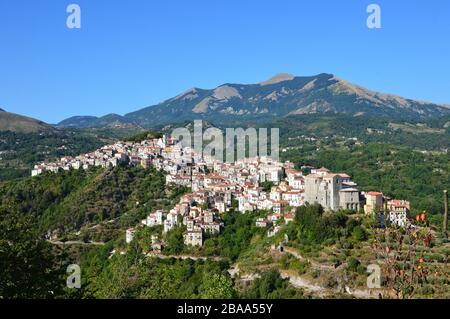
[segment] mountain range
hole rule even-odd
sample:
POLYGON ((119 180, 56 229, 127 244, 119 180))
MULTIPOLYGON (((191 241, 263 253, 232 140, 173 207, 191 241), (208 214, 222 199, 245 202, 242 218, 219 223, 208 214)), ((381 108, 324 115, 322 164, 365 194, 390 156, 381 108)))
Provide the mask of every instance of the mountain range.
MULTIPOLYGON (((353 116, 366 116, 385 117, 395 120, 417 120, 437 118, 450 115, 450 106, 430 102, 418 101, 391 94, 379 93, 348 82, 333 75, 324 73, 313 76, 298 76, 282 73, 274 76, 270 79, 256 84, 224 84, 212 89, 193 88, 160 103, 124 115, 110 114, 101 117, 89 116, 75 116, 59 122, 55 127, 70 128, 153 128, 162 126, 167 124, 178 123, 200 119, 216 124, 263 123, 296 115, 311 114, 343 114, 353 116)), ((5 112, 0 112, 0 121, 5 112)))
POLYGON ((64 120, 60 122, 56 125, 57 127, 72 128, 130 128, 140 126, 134 121, 123 116, 116 114, 112 113, 101 117, 89 116, 74 116, 64 120))
MULTIPOLYGON (((296 115, 307 114, 338 114, 379 116, 390 117, 394 119, 419 119, 437 117, 450 114, 450 106, 437 104, 429 102, 417 101, 390 94, 379 93, 348 82, 333 75, 325 73, 313 76, 298 77, 287 74, 279 74, 266 81, 256 84, 225 84, 213 89, 207 89, 193 88, 162 102, 122 116, 116 114, 101 118, 89 119, 90 125, 96 126, 100 124, 104 125, 110 121, 128 125, 132 124, 149 127, 198 119, 214 122, 227 123, 264 121, 296 115)), ((59 123, 59 125, 77 127, 86 122, 84 117, 81 122, 76 118, 72 118, 59 123)))

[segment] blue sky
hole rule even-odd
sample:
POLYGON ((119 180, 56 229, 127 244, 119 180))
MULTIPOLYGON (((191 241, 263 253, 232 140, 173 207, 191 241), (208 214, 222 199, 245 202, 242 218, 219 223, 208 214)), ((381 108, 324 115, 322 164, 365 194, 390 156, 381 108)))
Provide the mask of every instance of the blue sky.
POLYGON ((257 83, 279 72, 286 72, 298 75, 311 75, 327 72, 377 91, 399 94, 406 97, 450 104, 450 0, 415 1, 411 0, 379 1, 345 0, 271 0, 109 0, 34 0, 0 0, 0 106, 8 111, 31 116, 52 123, 74 115, 104 115, 108 113, 124 114, 159 102, 192 87, 212 88, 224 83, 257 83), (72 2, 81 6, 82 27, 79 31, 66 28, 66 8, 72 2), (371 3, 380 4, 382 11, 382 28, 375 30, 366 27, 366 7, 371 3))

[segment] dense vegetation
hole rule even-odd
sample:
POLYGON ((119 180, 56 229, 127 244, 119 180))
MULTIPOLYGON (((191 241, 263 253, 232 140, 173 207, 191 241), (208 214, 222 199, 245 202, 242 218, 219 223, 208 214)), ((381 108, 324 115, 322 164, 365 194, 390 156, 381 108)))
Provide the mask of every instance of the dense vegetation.
POLYGON ((118 166, 110 169, 93 168, 89 170, 78 170, 64 171, 57 174, 47 173, 34 178, 29 178, 0 183, 0 190, 2 196, 0 205, 9 209, 14 209, 22 214, 34 216, 37 227, 43 232, 49 232, 60 237, 67 237, 70 232, 81 229, 86 232, 90 226, 103 225, 90 231, 91 235, 95 234, 96 240, 107 240, 116 233, 116 229, 135 225, 151 211, 158 208, 171 207, 176 199, 180 195, 180 191, 176 189, 166 191, 164 173, 151 169, 146 170, 140 167, 118 166))
POLYGON ((157 138, 161 138, 162 136, 162 134, 158 132, 150 131, 143 131, 131 136, 124 139, 124 141, 136 142, 140 142, 147 139, 157 138))
POLYGON ((232 262, 253 248, 251 239, 261 235, 261 229, 254 228, 254 215, 237 213, 224 214, 227 227, 221 235, 215 236, 206 240, 205 245, 201 251, 190 250, 183 247, 182 235, 184 228, 179 226, 169 232, 165 238, 168 245, 164 249, 163 254, 187 254, 195 256, 199 252, 201 256, 213 254, 216 259, 199 260, 170 258, 164 259, 149 257, 144 257, 143 253, 149 249, 151 235, 160 234, 161 227, 140 229, 132 243, 126 246, 121 243, 115 245, 125 252, 124 256, 116 252, 111 258, 109 253, 114 245, 108 244, 82 256, 82 265, 84 281, 80 296, 102 298, 232 298, 236 297, 245 298, 303 298, 302 292, 289 285, 288 280, 282 279, 277 270, 270 270, 261 274, 261 278, 254 281, 250 287, 241 287, 238 280, 232 278, 228 272, 232 262))
MULTIPOLYGON (((159 209, 172 207, 187 189, 166 188, 164 174, 153 169, 144 169, 140 167, 119 166, 111 169, 94 168, 87 170, 79 170, 63 171, 58 174, 49 173, 34 177, 0 183, 1 200, 0 205, 0 296, 11 297, 84 297, 105 296, 114 297, 114 291, 110 290, 107 282, 102 282, 103 291, 95 294, 89 292, 94 283, 87 285, 88 292, 72 291, 65 289, 65 266, 72 263, 82 264, 83 271, 90 271, 90 265, 101 259, 105 276, 104 280, 110 279, 107 274, 115 270, 123 270, 124 265, 130 266, 127 272, 132 276, 134 272, 132 265, 124 264, 122 258, 132 258, 133 249, 124 257, 118 255, 111 259, 111 267, 108 258, 112 249, 124 249, 124 232, 127 227, 134 226, 150 212, 159 209), (56 235, 55 240, 80 240, 87 243, 91 240, 108 242, 103 246, 86 250, 69 246, 53 245, 44 240, 44 234, 56 235), (15 271, 24 267, 28 268, 20 275, 15 271), (56 247, 62 247, 63 255, 60 250, 56 247)), ((211 285, 207 286, 194 293, 215 294, 211 285)), ((161 272, 167 268, 164 264, 160 264, 161 272)), ((159 295, 173 293, 167 289, 159 295)), ((93 275, 92 283, 100 279, 93 275)), ((160 284, 155 277, 155 286, 160 284)), ((109 285, 115 285, 116 281, 111 281, 109 285)), ((141 296, 147 296, 143 291, 141 296)))
POLYGON ((264 234, 264 230, 260 229, 255 226, 255 220, 262 214, 243 214, 237 211, 233 211, 223 216, 224 228, 220 236, 212 236, 205 241, 204 249, 206 255, 219 255, 228 258, 233 261, 237 259, 240 255, 245 253, 247 249, 250 249, 251 241, 257 234, 264 234))
POLYGON ((287 279, 282 279, 278 271, 273 269, 263 273, 261 277, 254 280, 252 284, 248 289, 244 290, 243 295, 245 298, 258 299, 299 299, 304 297, 302 292, 290 286, 287 279))
POLYGON ((359 241, 367 240, 366 231, 358 220, 353 218, 350 219, 344 211, 340 211, 330 214, 325 214, 323 209, 319 204, 302 206, 297 209, 295 218, 293 222, 288 224, 286 232, 291 242, 312 245, 333 244, 338 241, 347 239, 359 241))
POLYGON ((7 298, 53 298, 63 296, 64 278, 63 257, 48 243, 39 238, 36 233, 31 216, 24 216, 13 210, 0 208, 0 299, 7 298))
POLYGON ((443 117, 439 119, 433 119, 418 121, 399 122, 387 117, 377 117, 338 115, 312 115, 293 116, 285 118, 269 125, 273 127, 279 127, 281 135, 280 140, 283 145, 294 146, 298 146, 299 137, 310 137, 323 141, 335 142, 344 139, 357 138, 358 141, 365 143, 386 143, 405 146, 421 150, 436 151, 450 149, 450 117, 443 117))
POLYGON ((125 255, 116 254, 108 259, 110 248, 104 247, 83 256, 81 263, 83 281, 80 293, 82 297, 109 298, 229 298, 236 296, 231 278, 226 271, 228 267, 227 263, 208 261, 178 260, 173 258, 165 260, 161 259, 144 257, 138 245, 130 245, 125 255))

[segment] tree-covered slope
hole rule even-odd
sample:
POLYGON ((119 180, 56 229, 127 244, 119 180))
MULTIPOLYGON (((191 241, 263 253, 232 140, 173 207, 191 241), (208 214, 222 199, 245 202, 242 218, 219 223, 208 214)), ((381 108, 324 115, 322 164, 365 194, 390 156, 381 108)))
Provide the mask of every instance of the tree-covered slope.
POLYGON ((74 170, 55 174, 49 173, 39 176, 1 183, 0 188, 2 195, 0 206, 10 210, 16 210, 22 214, 33 216, 37 227, 41 234, 50 234, 59 238, 74 233, 82 228, 86 228, 118 219, 110 233, 107 226, 104 235, 109 238, 114 235, 114 230, 133 225, 154 209, 169 206, 173 204, 170 191, 166 192, 164 174, 154 170, 148 170, 138 167, 118 167, 109 169, 94 168, 89 170, 74 170))

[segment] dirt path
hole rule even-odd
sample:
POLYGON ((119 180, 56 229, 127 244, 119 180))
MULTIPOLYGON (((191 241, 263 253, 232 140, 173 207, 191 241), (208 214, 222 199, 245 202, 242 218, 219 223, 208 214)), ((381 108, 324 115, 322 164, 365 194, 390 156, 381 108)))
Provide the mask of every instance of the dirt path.
POLYGON ((299 276, 293 274, 287 270, 280 270, 280 274, 283 279, 289 279, 290 284, 291 284, 296 288, 300 288, 305 290, 308 292, 320 297, 323 297, 327 295, 327 288, 312 283, 308 280, 299 276))
POLYGON ((219 261, 225 258, 217 256, 209 257, 198 256, 184 255, 165 255, 158 253, 148 253, 144 256, 149 257, 153 257, 161 259, 168 259, 172 258, 186 260, 184 259, 199 260, 204 260, 202 261, 209 260, 219 261))
POLYGON ((323 270, 327 270, 334 271, 336 268, 334 266, 321 264, 313 261, 309 259, 304 257, 297 251, 293 248, 291 247, 287 247, 283 246, 283 252, 288 253, 300 260, 304 260, 310 263, 311 266, 316 269, 323 270))
MULTIPOLYGON (((347 286, 344 287, 344 291, 338 288, 327 288, 314 283, 288 270, 279 270, 281 275, 284 279, 288 278, 290 283, 297 288, 301 288, 319 297, 323 297, 333 293, 343 293, 356 298, 367 299, 378 298, 378 296, 381 291, 368 289, 353 289, 347 286)), ((336 268, 333 266, 320 264, 302 256, 298 251, 291 247, 283 247, 283 252, 276 250, 280 254, 287 253, 293 256, 299 260, 303 260, 309 262, 312 268, 322 270, 334 272, 345 265, 343 264, 336 268)))
POLYGON ((66 242, 60 241, 55 241, 47 240, 47 242, 48 242, 55 245, 95 245, 99 246, 104 245, 106 244, 103 242, 97 242, 89 241, 91 242, 77 241, 64 241, 66 242))

